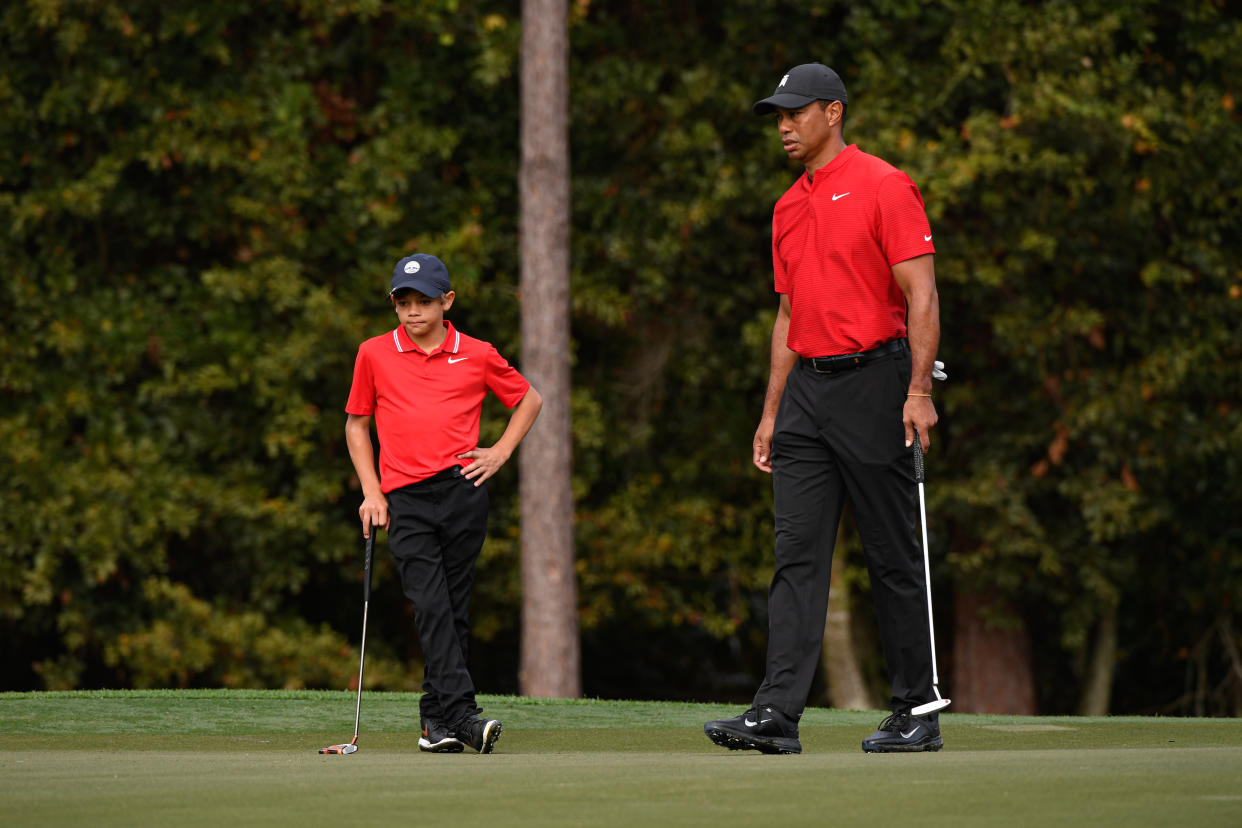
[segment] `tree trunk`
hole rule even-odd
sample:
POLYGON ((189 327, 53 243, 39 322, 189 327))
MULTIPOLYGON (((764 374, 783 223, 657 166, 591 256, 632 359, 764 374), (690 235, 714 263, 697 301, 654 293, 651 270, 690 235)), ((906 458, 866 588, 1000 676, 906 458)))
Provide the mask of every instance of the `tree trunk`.
POLYGON ((1106 716, 1109 712, 1117 646, 1117 607, 1111 606, 1105 610, 1099 622, 1084 693, 1081 700, 1079 714, 1086 716, 1106 716))
POLYGON ((955 597, 955 610, 953 646, 953 681, 948 693, 942 686, 942 695, 952 698, 954 712, 1015 714, 1032 715, 1038 713, 1030 644, 1025 623, 1020 621, 1013 627, 1004 627, 988 622, 986 615, 989 608, 998 607, 1001 599, 996 593, 978 593, 959 591, 955 597))
POLYGON ((879 710, 864 680, 852 634, 851 597, 844 577, 846 562, 844 544, 838 542, 831 565, 830 588, 823 641, 821 662, 829 703, 834 708, 852 710, 879 710))
POLYGON ((568 9, 566 0, 522 0, 520 222, 522 371, 544 398, 542 414, 523 444, 520 465, 523 606, 519 681, 522 694, 545 697, 576 697, 581 695, 580 658, 573 542, 574 507, 571 487, 569 237, 568 54, 568 9))

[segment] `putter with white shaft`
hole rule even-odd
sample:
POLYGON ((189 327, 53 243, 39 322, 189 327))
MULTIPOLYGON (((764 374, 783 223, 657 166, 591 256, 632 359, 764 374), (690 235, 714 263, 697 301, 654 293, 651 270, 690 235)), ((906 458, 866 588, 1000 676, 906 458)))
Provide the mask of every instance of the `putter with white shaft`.
POLYGON ((918 484, 919 502, 922 537, 928 617, 932 670, 932 688, 936 700, 911 708, 911 716, 921 716, 938 711, 950 705, 952 700, 941 698, 938 688, 938 677, 930 580, 930 572, 924 487, 925 479, 923 453, 919 436, 916 430, 913 444, 915 477, 918 484))
POLYGON ((333 745, 319 749, 319 754, 351 754, 358 750, 357 742, 359 734, 360 708, 363 683, 363 671, 365 660, 365 645, 369 600, 371 585, 371 578, 376 527, 371 525, 365 546, 364 585, 364 608, 359 670, 355 725, 353 737, 350 743, 333 745))

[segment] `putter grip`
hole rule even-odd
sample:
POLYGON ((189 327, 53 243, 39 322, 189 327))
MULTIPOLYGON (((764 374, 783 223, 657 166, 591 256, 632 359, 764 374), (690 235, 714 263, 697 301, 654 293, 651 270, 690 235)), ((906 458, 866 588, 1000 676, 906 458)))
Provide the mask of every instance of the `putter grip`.
POLYGON ((377 528, 372 525, 369 530, 369 533, 365 541, 364 582, 364 603, 369 601, 371 587, 375 537, 377 528))
POLYGON ((914 436, 913 447, 913 459, 915 479, 917 483, 921 483, 925 482, 924 460, 920 439, 917 431, 914 436))

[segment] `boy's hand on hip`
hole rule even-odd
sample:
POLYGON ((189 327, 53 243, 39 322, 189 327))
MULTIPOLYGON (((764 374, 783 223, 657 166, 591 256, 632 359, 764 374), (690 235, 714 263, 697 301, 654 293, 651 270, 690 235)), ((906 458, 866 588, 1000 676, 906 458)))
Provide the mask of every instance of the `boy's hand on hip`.
POLYGON ((468 452, 457 455, 458 459, 470 459, 474 461, 463 468, 463 475, 477 487, 497 472, 509 458, 509 453, 494 447, 488 448, 480 447, 468 452))
POLYGON ((383 529, 387 531, 389 523, 388 505, 387 500, 383 495, 367 495, 359 508, 359 513, 364 537, 368 537, 368 527, 373 526, 377 529, 383 529))

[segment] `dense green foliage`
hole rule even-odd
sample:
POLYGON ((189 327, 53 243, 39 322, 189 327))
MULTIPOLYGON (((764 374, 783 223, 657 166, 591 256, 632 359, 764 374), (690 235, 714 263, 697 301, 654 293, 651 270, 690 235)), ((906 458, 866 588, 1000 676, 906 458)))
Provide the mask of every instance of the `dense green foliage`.
MULTIPOLYGON (((906 169, 922 188, 936 236, 945 359, 952 379, 937 396, 942 419, 928 464, 939 605, 957 589, 996 589, 1009 596, 1034 635, 1045 710, 1072 711, 1095 624, 1114 607, 1121 622, 1116 712, 1190 708, 1178 698, 1191 685, 1216 713, 1238 708, 1225 691, 1242 630, 1242 451, 1240 351, 1242 136, 1232 85, 1242 74, 1242 17, 1221 2, 1027 3, 1005 0, 636 4, 585 0, 571 5, 575 483, 587 693, 722 695, 750 687, 761 664, 771 527, 769 481, 749 465, 749 443, 761 403, 772 314, 768 227, 771 205, 798 172, 783 160, 771 123, 748 113, 790 64, 821 58, 841 71, 851 95, 846 138, 906 169)), ((383 293, 392 262, 410 250, 434 251, 448 262, 459 297, 450 317, 517 357, 517 4, 458 0, 182 4, 29 1, 0 10, 0 470, 0 654, 5 686, 339 686, 351 672, 358 611, 357 489, 344 449, 342 408, 357 342, 392 326, 383 293)), ((484 690, 515 690, 518 595, 516 475, 508 468, 493 482, 493 524, 476 591, 477 662, 484 690)), ((379 555, 367 684, 404 688, 418 679, 409 615, 387 559, 379 555)), ((504 412, 487 408, 484 441, 499 435, 504 412)))

